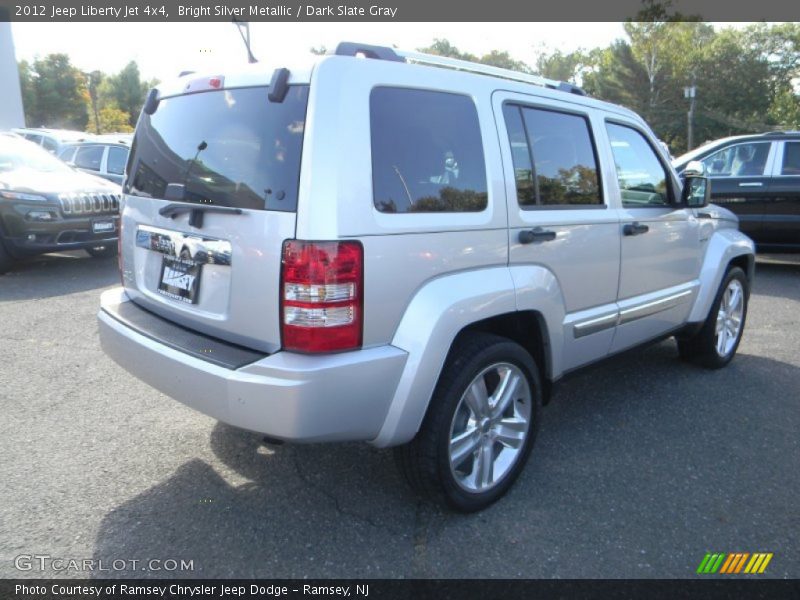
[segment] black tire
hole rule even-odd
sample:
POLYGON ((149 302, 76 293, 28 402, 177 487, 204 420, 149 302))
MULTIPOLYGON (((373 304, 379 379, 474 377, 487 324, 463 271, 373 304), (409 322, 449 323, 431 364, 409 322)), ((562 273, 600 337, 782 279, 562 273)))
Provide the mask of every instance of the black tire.
MULTIPOLYGON (((424 497, 463 512, 472 512, 484 509, 502 497, 510 488, 524 467, 533 446, 540 423, 542 402, 542 388, 540 375, 534 360, 524 348, 506 338, 484 333, 468 333, 457 340, 444 366, 419 432, 412 441, 395 449, 395 458, 400 471, 415 491, 424 497), (521 446, 506 472, 485 491, 468 491, 458 481, 451 465, 450 456, 451 430, 457 418, 456 411, 465 411, 461 401, 470 385, 485 369, 500 364, 509 364, 522 373, 530 391, 528 428, 521 446)), ((528 402, 517 397, 524 392, 517 392, 509 405, 512 411, 528 402)), ((501 450, 491 450, 490 456, 505 449, 504 445, 493 439, 488 445, 501 450)), ((481 450, 477 448, 465 454, 472 461, 477 461, 481 450)), ((478 436, 491 434, 477 432, 478 436)), ((473 470, 479 468, 473 463, 473 470)))
POLYGON ((11 268, 14 262, 12 257, 5 247, 2 237, 0 237, 0 275, 7 273, 11 268))
POLYGON ((749 300, 749 283, 743 270, 738 267, 730 267, 722 281, 706 320, 700 330, 694 335, 688 338, 678 338, 677 341, 680 357, 687 362, 691 362, 710 369, 718 369, 727 365, 733 358, 736 353, 744 331, 749 300), (740 325, 734 343, 727 351, 720 353, 717 348, 717 334, 716 329, 718 316, 724 295, 733 280, 737 280, 741 285, 742 293, 742 313, 740 325))
POLYGON ((111 258, 117 256, 118 250, 116 243, 112 243, 84 249, 91 257, 100 259, 107 258, 111 258))

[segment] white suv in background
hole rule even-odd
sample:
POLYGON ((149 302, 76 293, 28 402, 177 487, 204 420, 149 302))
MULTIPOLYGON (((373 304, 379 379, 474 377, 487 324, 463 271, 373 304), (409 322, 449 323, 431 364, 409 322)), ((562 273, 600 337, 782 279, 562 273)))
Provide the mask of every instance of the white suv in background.
POLYGON ((755 251, 729 211, 708 205, 708 180, 691 172, 682 183, 647 124, 629 110, 590 98, 568 84, 478 64, 345 42, 335 52, 308 65, 257 65, 223 74, 189 75, 151 91, 139 120, 126 180, 121 225, 122 287, 103 293, 99 315, 100 336, 105 351, 133 374, 180 401, 219 420, 278 439, 299 442, 366 441, 378 447, 396 446, 399 467, 418 492, 465 512, 481 509, 501 497, 517 478, 531 451, 551 386, 566 373, 638 345, 675 335, 681 357, 715 369, 732 360, 743 333, 755 251))
POLYGON ((122 184, 124 173, 130 150, 130 137, 123 134, 119 136, 96 136, 93 140, 85 142, 64 144, 58 155, 61 160, 82 171, 99 176, 118 184, 122 184))

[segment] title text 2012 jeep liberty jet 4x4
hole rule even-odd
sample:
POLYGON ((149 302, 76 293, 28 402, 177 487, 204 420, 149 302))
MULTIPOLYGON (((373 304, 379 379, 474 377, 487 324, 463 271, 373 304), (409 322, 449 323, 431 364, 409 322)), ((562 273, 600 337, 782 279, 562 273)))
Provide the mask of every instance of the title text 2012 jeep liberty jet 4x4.
POLYGON ((132 373, 172 397, 219 420, 278 439, 302 442, 362 440, 379 447, 397 446, 398 464, 416 490, 462 511, 478 510, 503 496, 521 471, 532 448, 548 386, 567 372, 639 344, 674 334, 681 356, 715 369, 730 362, 742 337, 755 253, 730 212, 708 205, 706 178, 689 175, 682 185, 647 125, 631 111, 586 97, 575 86, 482 65, 346 42, 308 68, 266 69, 262 64, 222 75, 189 75, 151 91, 137 126, 124 186, 121 252, 122 287, 103 294, 99 322, 104 350, 132 373))

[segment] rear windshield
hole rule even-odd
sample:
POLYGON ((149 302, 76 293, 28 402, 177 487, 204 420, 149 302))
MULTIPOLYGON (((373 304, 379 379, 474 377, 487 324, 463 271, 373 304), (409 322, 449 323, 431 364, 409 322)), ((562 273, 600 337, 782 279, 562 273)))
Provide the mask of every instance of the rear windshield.
POLYGON ((179 184, 171 189, 170 199, 175 199, 175 189, 184 186, 182 201, 250 209, 295 211, 308 92, 308 86, 291 86, 283 102, 275 103, 268 100, 266 86, 205 92, 162 99, 153 115, 142 113, 133 142, 124 193, 138 196, 164 199, 168 184, 179 184))

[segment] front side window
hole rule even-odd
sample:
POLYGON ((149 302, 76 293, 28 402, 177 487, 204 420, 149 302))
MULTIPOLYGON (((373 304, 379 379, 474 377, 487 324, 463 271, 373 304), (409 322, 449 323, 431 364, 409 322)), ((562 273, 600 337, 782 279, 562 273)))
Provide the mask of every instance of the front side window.
POLYGON ((787 142, 784 147, 784 152, 781 175, 800 175, 800 142, 787 142))
POLYGON ((504 111, 511 146, 519 204, 523 207, 539 206, 589 206, 602 204, 596 158, 587 119, 579 115, 507 104, 504 111))
POLYGON ((485 210, 488 202, 486 171, 482 142, 476 107, 470 97, 449 93, 400 88, 376 87, 370 95, 370 114, 374 205, 379 211, 387 213, 442 212, 473 212, 485 210))
POLYGON ((753 143, 745 143, 729 146, 711 155, 703 160, 706 173, 711 177, 730 177, 759 176, 763 174, 770 148, 770 142, 757 142, 753 143))
POLYGON ((88 146, 78 147, 74 161, 76 167, 97 171, 100 170, 104 148, 103 146, 93 146, 88 146))
POLYGON ((520 108, 511 104, 504 104, 503 111, 511 150, 518 204, 522 207, 531 207, 537 205, 537 198, 532 159, 520 108))
POLYGON ((59 153, 59 159, 65 162, 71 162, 74 156, 76 150, 76 146, 68 146, 59 153))
POLYGON ((658 207, 668 205, 670 200, 670 191, 668 173, 658 158, 654 150, 641 133, 633 128, 613 123, 607 123, 607 128, 615 163, 623 207, 629 208, 658 207))

